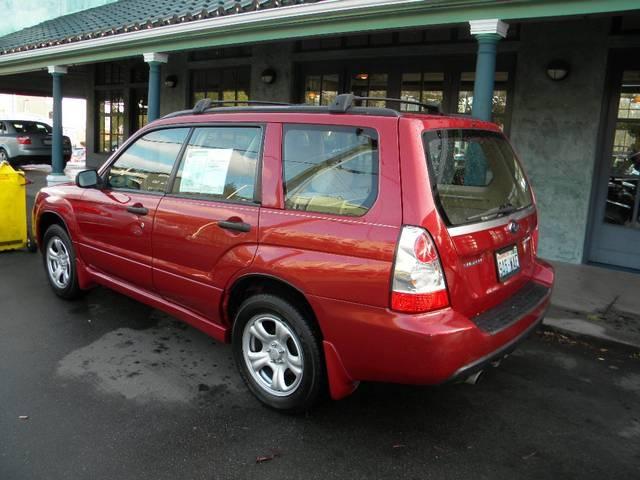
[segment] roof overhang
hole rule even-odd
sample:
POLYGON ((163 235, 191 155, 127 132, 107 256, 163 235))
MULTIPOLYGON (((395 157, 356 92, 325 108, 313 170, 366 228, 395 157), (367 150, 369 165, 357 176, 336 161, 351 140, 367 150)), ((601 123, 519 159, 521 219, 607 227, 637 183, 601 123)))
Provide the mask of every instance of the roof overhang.
POLYGON ((620 12, 638 9, 637 0, 327 0, 317 3, 288 6, 147 29, 14 53, 0 55, 0 75, 15 74, 43 69, 50 65, 71 65, 111 60, 134 56, 153 51, 170 53, 201 48, 294 39, 306 37, 403 28, 424 27, 493 18, 509 20, 620 12))

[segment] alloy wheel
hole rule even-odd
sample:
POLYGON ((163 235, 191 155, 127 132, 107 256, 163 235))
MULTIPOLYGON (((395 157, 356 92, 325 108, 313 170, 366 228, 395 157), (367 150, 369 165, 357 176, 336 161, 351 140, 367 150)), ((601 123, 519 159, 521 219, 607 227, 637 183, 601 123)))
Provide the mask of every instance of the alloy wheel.
POLYGON ((58 236, 54 236, 50 238, 46 247, 46 261, 48 273, 51 280, 56 287, 63 289, 69 285, 69 281, 71 277, 71 262, 69 253, 63 241, 58 236))
POLYGON ((282 397, 292 395, 300 385, 304 372, 303 353, 300 341, 294 331, 280 318, 272 314, 261 314, 255 316, 248 321, 244 328, 242 340, 242 354, 248 370, 254 380, 265 392, 275 396, 282 397))

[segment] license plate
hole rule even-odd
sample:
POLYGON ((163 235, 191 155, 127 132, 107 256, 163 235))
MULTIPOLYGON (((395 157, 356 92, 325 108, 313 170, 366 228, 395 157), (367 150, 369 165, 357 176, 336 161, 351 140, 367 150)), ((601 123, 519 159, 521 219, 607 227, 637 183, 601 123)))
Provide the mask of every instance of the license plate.
POLYGON ((43 144, 46 145, 51 145, 52 143, 53 142, 49 139, 43 139, 43 144))
POLYGON ((502 282, 518 272, 520 268, 517 246, 514 245, 496 252, 496 262, 499 281, 502 282))

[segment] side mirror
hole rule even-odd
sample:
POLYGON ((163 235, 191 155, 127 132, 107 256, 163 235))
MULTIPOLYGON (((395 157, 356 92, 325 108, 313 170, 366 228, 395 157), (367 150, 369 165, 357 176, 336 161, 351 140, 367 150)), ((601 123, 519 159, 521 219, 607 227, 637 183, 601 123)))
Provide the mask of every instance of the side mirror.
POLYGON ((76 177, 76 185, 81 188, 95 188, 101 185, 101 179, 98 175, 97 170, 84 170, 86 171, 79 172, 76 177))

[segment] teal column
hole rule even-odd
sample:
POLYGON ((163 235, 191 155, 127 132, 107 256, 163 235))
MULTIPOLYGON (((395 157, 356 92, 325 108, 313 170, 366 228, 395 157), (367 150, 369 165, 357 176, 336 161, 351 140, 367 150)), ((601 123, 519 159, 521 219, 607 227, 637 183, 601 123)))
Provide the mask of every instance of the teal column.
POLYGON ((161 70, 160 63, 155 61, 149 62, 148 104, 148 121, 152 122, 160 117, 160 106, 161 70))
POLYGON ((148 98, 148 121, 151 122, 158 119, 160 115, 161 87, 161 64, 168 62, 168 55, 161 53, 144 53, 143 56, 145 62, 149 64, 148 98))
POLYGON ((63 97, 62 88, 62 76, 67 73, 67 68, 60 66, 49 66, 48 70, 52 77, 52 95, 53 99, 52 126, 53 130, 52 135, 52 169, 50 183, 63 179, 58 177, 64 177, 63 139, 62 112, 62 101, 63 97))
POLYGON ((472 109, 472 116, 481 120, 491 121, 492 117, 493 95, 495 76, 495 72, 497 44, 501 37, 500 35, 491 33, 476 35, 478 46, 472 109))

